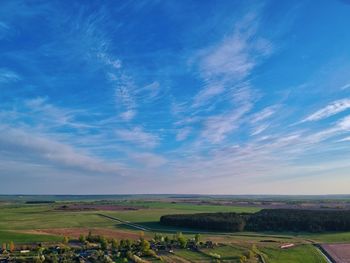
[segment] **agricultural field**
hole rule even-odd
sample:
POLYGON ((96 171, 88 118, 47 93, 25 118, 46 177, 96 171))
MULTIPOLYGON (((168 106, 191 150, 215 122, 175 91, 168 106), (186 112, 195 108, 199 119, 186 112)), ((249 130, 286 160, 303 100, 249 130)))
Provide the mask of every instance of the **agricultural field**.
POLYGON ((340 263, 345 263, 350 262, 350 244, 323 244, 322 247, 326 252, 335 262, 340 263))
MULTIPOLYGON (((181 231, 186 238, 191 239, 196 233, 200 233, 203 242, 210 241, 218 245, 213 248, 202 248, 197 251, 185 249, 177 249, 172 253, 163 255, 166 262, 211 262, 217 255, 220 262, 240 262, 242 256, 248 255, 251 248, 255 247, 257 253, 261 254, 267 263, 282 262, 326 262, 323 255, 310 244, 328 242, 333 243, 340 242, 345 243, 350 241, 350 232, 336 233, 312 233, 268 232, 264 233, 250 232, 225 233, 165 226, 160 224, 159 220, 162 215, 219 212, 253 213, 259 211, 261 207, 247 206, 223 205, 219 203, 201 203, 169 200, 160 198, 145 199, 141 200, 134 197, 117 199, 92 199, 80 197, 79 201, 66 199, 55 201, 52 197, 48 203, 43 199, 38 203, 26 200, 2 200, 0 207, 0 243, 7 243, 12 241, 19 245, 28 243, 43 242, 61 242, 64 236, 75 239, 81 236, 86 236, 90 233, 112 239, 122 240, 120 239, 139 240, 141 231, 144 238, 151 240, 156 232, 170 238, 181 231), (287 243, 296 244, 293 248, 282 250, 280 246, 287 243)), ((255 258, 250 262, 259 262, 259 259, 255 258)))
POLYGON ((301 245, 288 249, 282 250, 277 247, 265 247, 261 249, 267 262, 274 263, 281 263, 279 262, 287 263, 302 262, 307 263, 312 262, 327 263, 326 259, 311 245, 307 244, 303 244, 305 245, 301 245))

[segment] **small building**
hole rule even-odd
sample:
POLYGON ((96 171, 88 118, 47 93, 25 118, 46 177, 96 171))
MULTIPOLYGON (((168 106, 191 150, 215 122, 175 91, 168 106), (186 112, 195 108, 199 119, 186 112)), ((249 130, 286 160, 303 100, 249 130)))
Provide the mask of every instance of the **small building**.
POLYGON ((287 244, 284 244, 279 247, 282 249, 286 249, 291 248, 295 246, 295 244, 291 243, 287 244))

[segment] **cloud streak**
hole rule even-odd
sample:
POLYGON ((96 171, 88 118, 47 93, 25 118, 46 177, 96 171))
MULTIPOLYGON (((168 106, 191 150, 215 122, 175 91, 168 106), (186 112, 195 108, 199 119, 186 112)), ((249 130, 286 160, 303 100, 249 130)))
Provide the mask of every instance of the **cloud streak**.
POLYGON ((20 80, 21 78, 18 74, 13 71, 10 70, 5 68, 0 68, 0 83, 7 83, 16 82, 20 80))
POLYGON ((318 121, 332 116, 347 110, 350 108, 350 99, 342 99, 333 102, 329 104, 325 107, 324 108, 319 110, 305 118, 302 122, 314 121, 318 121))
POLYGON ((144 148, 152 148, 156 147, 159 143, 161 139, 157 136, 153 134, 144 131, 143 128, 139 127, 133 127, 135 128, 127 129, 117 129, 115 133, 117 137, 123 141, 127 142, 139 147, 144 148))

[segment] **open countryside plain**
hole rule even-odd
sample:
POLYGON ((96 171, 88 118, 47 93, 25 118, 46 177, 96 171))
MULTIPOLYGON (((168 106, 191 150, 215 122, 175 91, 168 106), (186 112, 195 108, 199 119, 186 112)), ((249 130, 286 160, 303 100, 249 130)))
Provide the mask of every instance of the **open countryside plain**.
POLYGON ((259 211, 260 207, 204 204, 169 200, 165 198, 152 199, 148 200, 127 199, 121 200, 86 200, 80 201, 71 200, 57 201, 53 203, 31 204, 17 201, 3 202, 0 207, 0 243, 13 241, 17 244, 21 244, 37 242, 62 242, 63 237, 77 238, 82 235, 87 235, 90 231, 94 234, 117 239, 139 239, 142 231, 145 238, 152 239, 155 233, 160 233, 171 236, 181 231, 186 237, 191 237, 196 233, 201 233, 202 240, 210 240, 219 245, 212 249, 202 249, 198 251, 175 250, 174 254, 164 255, 164 260, 170 262, 184 261, 182 262, 211 262, 213 254, 218 254, 222 262, 239 262, 241 256, 245 254, 254 246, 266 262, 316 262, 326 262, 324 256, 311 244, 315 243, 338 242, 350 242, 350 232, 334 233, 270 233, 246 232, 232 233, 204 231, 185 228, 176 228, 162 225, 158 222, 162 215, 175 214, 183 214, 217 212, 242 212, 251 213, 259 211), (291 243, 296 245, 289 249, 281 249, 280 245, 291 243))

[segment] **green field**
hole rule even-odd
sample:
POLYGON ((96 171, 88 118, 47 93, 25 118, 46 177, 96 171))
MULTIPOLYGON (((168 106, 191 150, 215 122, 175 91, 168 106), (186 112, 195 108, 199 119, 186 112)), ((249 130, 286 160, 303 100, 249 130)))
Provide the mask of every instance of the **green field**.
POLYGON ((311 245, 305 245, 300 245, 293 248, 283 250, 275 247, 274 248, 270 247, 271 248, 264 247, 259 250, 263 252, 265 260, 269 263, 293 263, 297 262, 304 263, 325 263, 327 262, 323 256, 311 245))
POLYGON ((220 259, 223 260, 233 262, 239 262, 239 257, 243 255, 247 252, 247 248, 245 248, 235 245, 224 245, 226 246, 222 246, 216 247, 212 249, 203 249, 202 252, 208 255, 212 254, 210 253, 216 253, 214 254, 220 255, 220 259))
POLYGON ((201 262, 206 261, 210 261, 211 257, 203 253, 190 251, 191 250, 176 250, 174 254, 176 254, 175 255, 188 260, 190 261, 201 262))
MULTIPOLYGON (((100 214, 107 215, 154 229, 158 232, 171 235, 177 231, 183 231, 187 237, 193 237, 191 233, 186 231, 192 229, 170 228, 159 224, 159 219, 162 215, 169 214, 216 212, 257 212, 260 208, 250 207, 174 203, 159 201, 141 201, 137 200, 119 201, 112 201, 116 204, 137 207, 141 208, 137 210, 113 211, 64 211, 56 210, 57 207, 72 203, 66 201, 53 204, 25 204, 20 202, 4 203, 0 206, 0 243, 13 241, 18 244, 22 243, 41 242, 62 241, 62 236, 32 234, 27 232, 32 230, 43 229, 75 228, 82 229, 100 229, 127 230, 136 233, 141 231, 117 221, 98 215, 100 214)), ((210 262, 211 258, 210 253, 218 254, 224 262, 239 262, 239 257, 248 251, 252 244, 256 244, 268 263, 282 262, 319 263, 325 262, 321 254, 309 242, 350 242, 350 232, 342 233, 327 233, 321 234, 299 233, 253 233, 249 232, 227 233, 203 232, 202 239, 224 244, 211 249, 203 249, 199 252, 187 250, 176 250, 175 254, 165 256, 170 258, 175 257, 194 262, 210 262), (279 249, 280 244, 290 242, 297 244, 295 248, 285 250, 279 249), (267 239, 276 243, 266 244, 262 241, 267 239)), ((153 237, 153 232, 145 233, 148 237, 153 237)), ((191 232, 198 232, 198 229, 191 232)))
POLYGON ((4 243, 12 241, 16 243, 22 243, 41 242, 45 242, 60 241, 63 239, 61 238, 56 236, 44 235, 39 235, 29 234, 19 233, 11 231, 6 231, 0 230, 0 243, 4 243))

